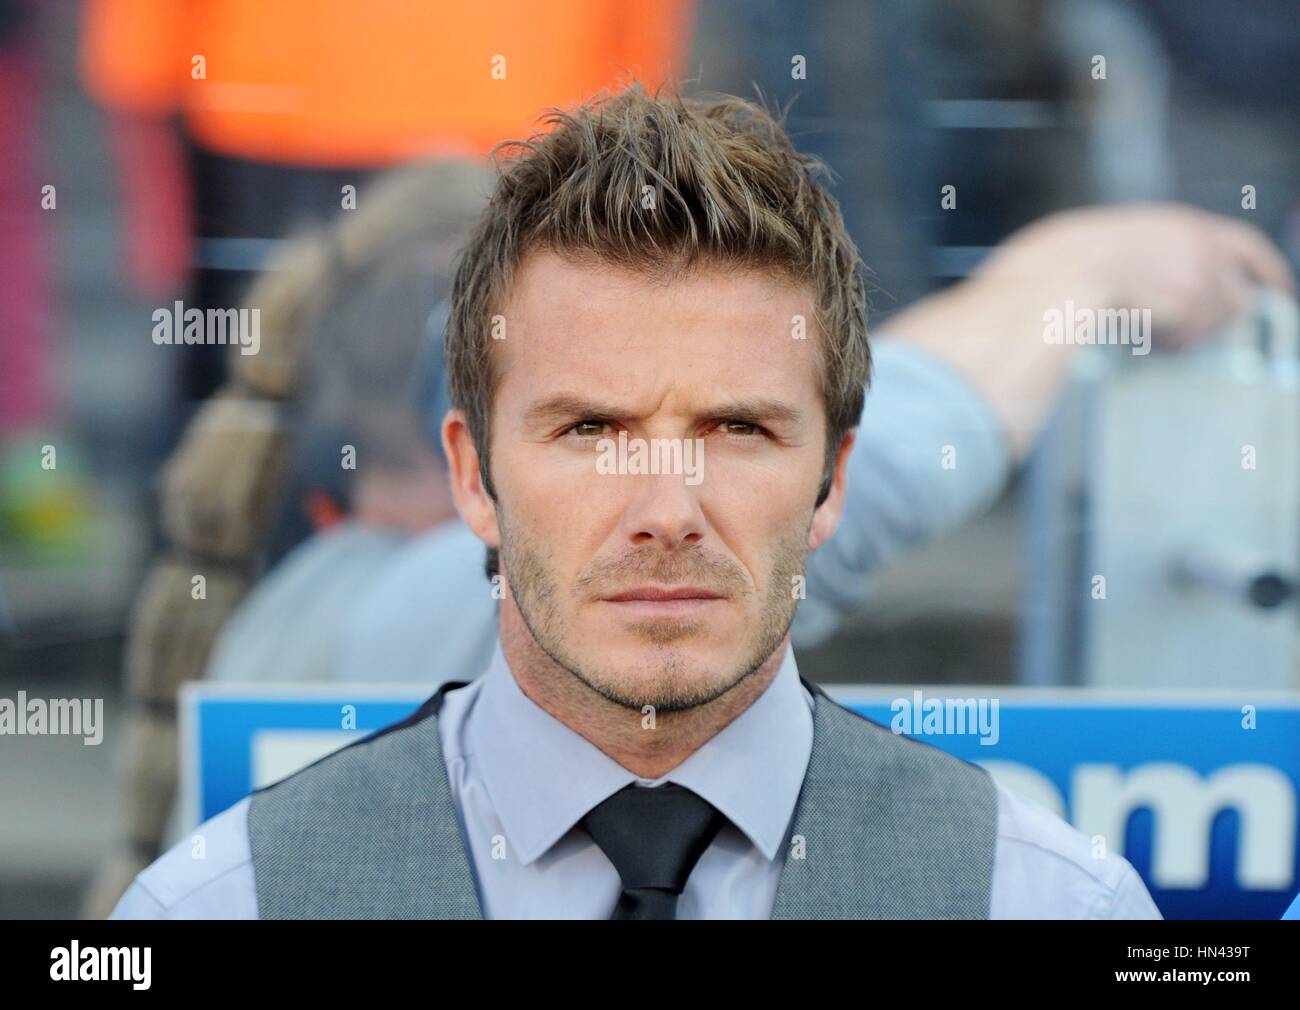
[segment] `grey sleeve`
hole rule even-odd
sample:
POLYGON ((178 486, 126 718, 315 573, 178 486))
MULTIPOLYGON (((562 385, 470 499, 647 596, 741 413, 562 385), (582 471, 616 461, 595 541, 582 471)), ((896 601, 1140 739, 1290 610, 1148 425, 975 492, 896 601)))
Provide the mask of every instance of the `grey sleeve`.
POLYGON ((989 507, 1002 492, 1012 468, 1010 449, 1003 428, 986 401, 962 376, 934 355, 908 344, 881 338, 874 348, 875 374, 849 461, 846 504, 836 534, 808 559, 806 598, 801 602, 791 634, 795 647, 811 647, 829 638, 868 595, 867 578, 909 550, 932 540, 989 507))

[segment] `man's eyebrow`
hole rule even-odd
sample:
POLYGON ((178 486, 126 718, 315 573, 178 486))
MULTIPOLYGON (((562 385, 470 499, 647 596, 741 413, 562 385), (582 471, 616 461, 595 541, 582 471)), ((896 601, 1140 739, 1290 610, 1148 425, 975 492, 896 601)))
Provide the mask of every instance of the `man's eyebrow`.
POLYGON ((765 398, 744 398, 721 403, 707 411, 707 417, 721 419, 730 418, 775 424, 786 424, 797 425, 805 419, 805 412, 790 404, 780 400, 765 398))
MULTIPOLYGON (((525 425, 535 425, 575 418, 614 420, 627 416, 626 408, 574 394, 560 394, 542 400, 528 408, 523 417, 525 425)), ((742 419, 755 423, 760 422, 797 425, 805 419, 805 412, 790 404, 780 400, 767 398, 743 398, 719 403, 702 412, 700 416, 712 419, 742 419)))
POLYGON ((611 404, 603 403, 580 396, 567 394, 559 394, 540 401, 529 408, 525 413, 523 419, 526 425, 531 425, 563 420, 574 417, 612 419, 619 416, 621 409, 611 404))

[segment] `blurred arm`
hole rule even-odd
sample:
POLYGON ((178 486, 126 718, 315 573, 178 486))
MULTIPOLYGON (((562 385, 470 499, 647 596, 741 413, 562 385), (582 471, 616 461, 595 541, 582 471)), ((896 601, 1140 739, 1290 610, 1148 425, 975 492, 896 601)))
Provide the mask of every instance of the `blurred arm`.
POLYGON ((916 344, 882 336, 874 348, 874 377, 848 463, 847 502, 835 535, 808 558, 807 597, 800 605, 792 631, 795 647, 811 647, 833 634, 843 617, 858 607, 867 594, 866 576, 884 568, 908 550, 928 542, 988 508, 999 497, 1013 466, 1012 454, 998 416, 971 383, 940 356, 916 344))
POLYGON ((1246 309, 1254 285, 1295 292, 1288 264, 1260 231, 1234 220, 1179 206, 1138 206, 1074 211, 1045 218, 1012 236, 990 256, 976 276, 918 303, 888 323, 889 338, 875 344, 875 375, 850 457, 846 505, 836 534, 808 559, 808 596, 800 607, 793 632, 797 648, 824 641, 867 595, 866 578, 909 549, 927 543, 986 509, 1000 494, 1015 464, 1026 454, 1061 389, 1079 346, 1046 341, 1044 312, 1065 306, 1151 308, 1156 340, 1175 346, 1194 342, 1246 309))
POLYGON ((892 336, 929 351, 959 371, 988 402, 1005 429, 1017 459, 1025 456, 1064 382, 1079 345, 1049 343, 1045 338, 1044 312, 1063 309, 1068 300, 1081 308, 1150 308, 1156 341, 1174 347, 1198 341, 1247 309, 1253 287, 1263 285, 1295 294, 1294 278, 1284 258, 1260 230, 1233 219, 1177 205, 1136 205, 1085 209, 1050 216, 1017 232, 991 254, 976 275, 948 290, 922 300, 889 324, 892 336))

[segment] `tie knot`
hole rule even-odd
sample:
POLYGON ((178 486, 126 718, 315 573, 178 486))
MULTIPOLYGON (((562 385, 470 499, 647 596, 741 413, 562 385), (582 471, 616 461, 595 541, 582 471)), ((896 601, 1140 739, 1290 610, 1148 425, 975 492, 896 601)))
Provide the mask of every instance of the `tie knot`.
POLYGON ((680 895, 695 865, 724 822, 724 816, 698 794, 674 782, 655 787, 626 786, 592 809, 580 822, 618 871, 624 889, 652 888, 680 895))

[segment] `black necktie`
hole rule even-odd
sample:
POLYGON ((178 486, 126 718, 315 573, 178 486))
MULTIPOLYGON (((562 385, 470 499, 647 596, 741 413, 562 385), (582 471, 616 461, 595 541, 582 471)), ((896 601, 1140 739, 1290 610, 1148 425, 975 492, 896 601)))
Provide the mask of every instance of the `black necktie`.
POLYGON ((698 860, 726 819, 711 804, 690 790, 673 782, 656 787, 629 785, 593 808, 580 822, 619 872, 623 888, 611 919, 676 919, 677 900, 698 860))

